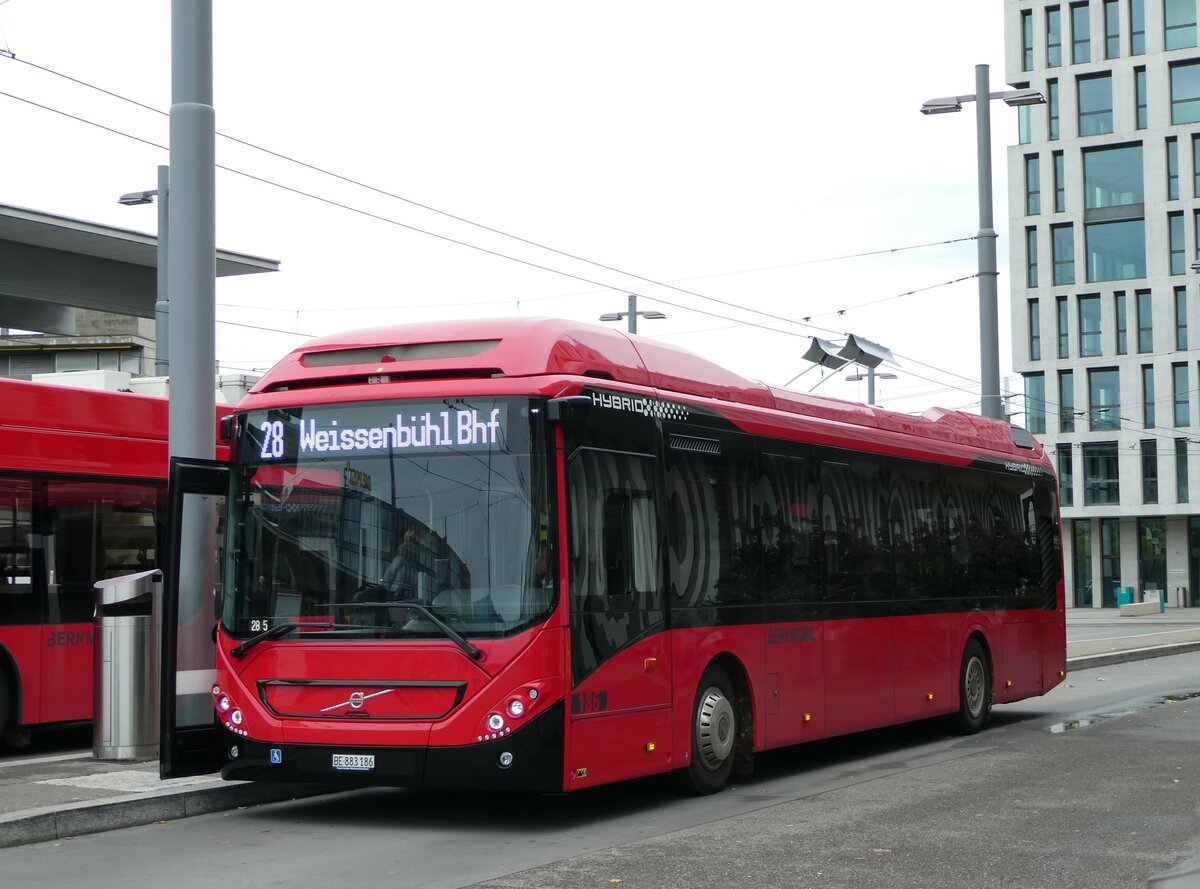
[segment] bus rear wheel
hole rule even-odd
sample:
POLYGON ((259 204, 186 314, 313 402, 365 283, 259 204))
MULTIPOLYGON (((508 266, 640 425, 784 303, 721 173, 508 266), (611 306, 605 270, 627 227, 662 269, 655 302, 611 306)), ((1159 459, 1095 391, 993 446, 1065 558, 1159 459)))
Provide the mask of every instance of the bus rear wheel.
POLYGON ((955 717, 955 724, 958 731, 963 734, 974 734, 982 729, 990 713, 992 698, 990 667, 983 649, 977 639, 971 639, 965 646, 961 664, 959 682, 960 704, 958 712, 955 717))
POLYGON ((688 766, 678 773, 684 789, 694 794, 709 794, 718 791, 727 783, 736 759, 738 734, 736 701, 731 682, 725 670, 717 664, 710 664, 698 684, 691 722, 691 754, 688 766))

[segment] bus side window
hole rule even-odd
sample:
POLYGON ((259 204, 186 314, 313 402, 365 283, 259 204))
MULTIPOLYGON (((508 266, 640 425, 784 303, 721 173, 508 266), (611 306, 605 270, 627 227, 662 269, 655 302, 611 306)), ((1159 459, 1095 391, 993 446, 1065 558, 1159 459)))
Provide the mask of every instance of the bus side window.
POLYGON ((657 588, 656 568, 657 562, 657 534, 653 498, 646 491, 610 491, 605 498, 602 536, 607 595, 631 595, 637 592, 655 592, 657 588))
POLYGON ((659 607, 658 526, 652 480, 653 465, 650 458, 633 455, 580 449, 572 458, 569 471, 569 494, 571 586, 576 608, 590 611, 655 609, 659 607))

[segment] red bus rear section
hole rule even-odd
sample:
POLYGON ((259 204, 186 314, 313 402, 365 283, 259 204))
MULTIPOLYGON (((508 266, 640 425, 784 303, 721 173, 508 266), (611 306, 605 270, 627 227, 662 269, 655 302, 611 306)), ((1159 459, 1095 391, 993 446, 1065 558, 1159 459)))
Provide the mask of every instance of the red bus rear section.
POLYGON ((94 581, 156 567, 164 534, 162 521, 166 506, 167 448, 167 401, 162 398, 0 378, 0 737, 18 738, 30 727, 92 719, 92 705, 94 581))
POLYGON ((1024 430, 964 413, 931 410, 916 418, 747 381, 697 355, 614 331, 565 321, 508 319, 358 331, 309 342, 281 361, 237 407, 229 467, 194 464, 172 480, 172 501, 179 514, 211 514, 212 545, 194 563, 215 566, 213 583, 198 585, 184 569, 168 579, 171 621, 164 661, 164 776, 219 768, 227 778, 558 792, 669 771, 695 792, 712 792, 751 768, 757 751, 930 717, 947 716, 965 733, 980 730, 994 705, 1044 694, 1065 672, 1065 618, 1056 484, 1047 454, 1024 430))

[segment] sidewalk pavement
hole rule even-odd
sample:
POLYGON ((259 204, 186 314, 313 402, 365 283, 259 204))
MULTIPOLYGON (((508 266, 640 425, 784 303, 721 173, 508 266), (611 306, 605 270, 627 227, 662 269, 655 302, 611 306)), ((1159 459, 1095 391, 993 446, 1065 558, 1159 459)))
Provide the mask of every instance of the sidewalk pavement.
MULTIPOLYGON (((335 786, 229 782, 211 776, 160 781, 157 760, 142 762, 96 761, 89 750, 26 756, 10 751, 0 758, 0 848, 63 838, 278 801, 342 791, 335 786)), ((1120 616, 1115 609, 1072 609, 1068 611, 1068 672, 1200 649, 1200 608, 1168 609, 1165 613, 1135 617, 1120 616)))

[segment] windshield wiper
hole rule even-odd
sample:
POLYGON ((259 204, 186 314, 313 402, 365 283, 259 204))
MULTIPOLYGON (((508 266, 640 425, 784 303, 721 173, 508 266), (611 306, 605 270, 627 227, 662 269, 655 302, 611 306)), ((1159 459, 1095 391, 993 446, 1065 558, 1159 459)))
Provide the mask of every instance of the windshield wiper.
POLYGON ((390 608, 394 607, 410 609, 416 611, 431 622, 459 647, 471 658, 477 660, 482 659, 483 651, 469 642, 464 637, 435 614, 425 605, 414 599, 403 599, 392 601, 374 601, 354 603, 355 606, 390 608))
POLYGON ((241 659, 252 648, 262 642, 281 637, 297 629, 338 629, 361 628, 351 624, 340 624, 329 622, 288 622, 277 624, 262 632, 247 639, 230 650, 229 654, 233 657, 241 659))

